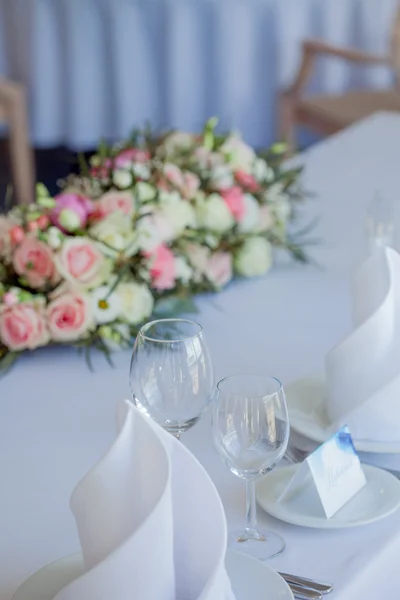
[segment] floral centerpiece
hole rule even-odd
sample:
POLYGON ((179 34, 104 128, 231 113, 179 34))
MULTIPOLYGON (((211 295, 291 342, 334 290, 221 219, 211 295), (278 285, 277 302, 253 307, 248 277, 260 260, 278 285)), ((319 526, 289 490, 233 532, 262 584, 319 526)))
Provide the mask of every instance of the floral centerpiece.
POLYGON ((0 219, 0 366, 8 367, 21 352, 50 344, 68 344, 83 348, 87 354, 93 346, 108 355, 113 348, 131 344, 140 326, 153 315, 169 315, 193 309, 190 297, 201 292, 221 290, 234 276, 250 277, 265 274, 272 265, 272 247, 286 248, 296 259, 306 260, 301 246, 290 237, 288 227, 296 212, 296 206, 303 198, 299 184, 300 170, 283 169, 283 146, 274 146, 266 157, 260 157, 236 135, 218 136, 215 132, 215 120, 209 120, 200 136, 177 131, 158 138, 147 132, 136 132, 127 143, 111 147, 102 144, 88 164, 82 163, 81 174, 66 181, 54 199, 42 185, 37 185, 37 200, 34 205, 14 207, 0 219))

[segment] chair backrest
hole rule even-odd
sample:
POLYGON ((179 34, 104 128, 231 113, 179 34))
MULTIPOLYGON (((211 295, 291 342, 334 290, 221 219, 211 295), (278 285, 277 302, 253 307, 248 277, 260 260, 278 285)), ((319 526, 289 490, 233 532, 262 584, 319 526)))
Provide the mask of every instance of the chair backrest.
POLYGON ((392 30, 391 42, 390 47, 390 55, 392 67, 395 73, 396 77, 396 86, 399 87, 400 81, 400 4, 396 13, 394 22, 392 30))

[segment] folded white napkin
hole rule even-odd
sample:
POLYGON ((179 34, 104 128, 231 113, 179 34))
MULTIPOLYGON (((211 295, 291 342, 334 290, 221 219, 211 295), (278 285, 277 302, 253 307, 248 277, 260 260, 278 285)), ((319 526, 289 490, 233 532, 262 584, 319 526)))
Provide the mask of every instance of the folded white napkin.
POLYGON ((326 356, 326 374, 328 394, 328 414, 334 424, 348 424, 354 438, 382 442, 391 442, 400 440, 400 255, 390 247, 377 250, 360 268, 354 281, 354 306, 355 330, 326 356))
POLYGON ((226 546, 226 520, 219 496, 207 473, 189 451, 171 435, 143 415, 130 402, 125 401, 118 408, 119 435, 107 454, 86 476, 78 485, 72 496, 71 505, 77 524, 86 570, 85 574, 74 581, 58 593, 54 600, 230 600, 233 596, 224 565, 226 546))

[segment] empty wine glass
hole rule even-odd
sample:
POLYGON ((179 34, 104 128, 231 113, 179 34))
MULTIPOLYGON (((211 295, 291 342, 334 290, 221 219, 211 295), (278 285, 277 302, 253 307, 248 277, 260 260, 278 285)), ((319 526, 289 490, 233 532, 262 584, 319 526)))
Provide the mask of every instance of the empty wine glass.
POLYGON ((274 533, 261 530, 257 524, 255 488, 256 479, 272 470, 283 456, 287 447, 290 429, 286 401, 282 385, 276 378, 255 374, 245 374, 228 377, 217 384, 217 394, 213 414, 213 434, 215 446, 222 459, 233 473, 246 481, 246 522, 244 531, 230 534, 230 545, 236 549, 263 560, 277 556, 285 549, 285 543, 281 537, 274 533))
POLYGON ((204 340, 202 328, 198 323, 183 319, 160 319, 144 325, 137 336, 133 351, 130 370, 130 385, 134 402, 139 409, 177 437, 196 423, 207 408, 213 396, 214 379, 212 363, 207 346, 204 340))

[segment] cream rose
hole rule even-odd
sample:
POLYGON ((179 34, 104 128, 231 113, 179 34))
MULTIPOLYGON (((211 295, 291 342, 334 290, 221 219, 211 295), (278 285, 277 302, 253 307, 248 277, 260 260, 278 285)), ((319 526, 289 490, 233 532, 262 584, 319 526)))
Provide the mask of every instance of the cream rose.
POLYGON ((90 299, 87 295, 76 292, 68 292, 63 294, 49 304, 46 311, 48 326, 52 340, 59 342, 72 342, 80 339, 88 333, 93 325, 93 317, 91 308, 90 299))
POLYGON ((152 295, 149 289, 146 285, 133 282, 125 282, 119 284, 115 292, 119 298, 120 304, 120 317, 129 324, 135 325, 141 323, 150 316, 153 310, 154 300, 152 295))
POLYGON ((133 229, 130 221, 121 211, 116 211, 93 225, 90 229, 90 234, 100 242, 104 243, 103 252, 113 257, 117 254, 122 253, 126 250, 136 251, 133 245, 136 238, 136 234, 133 229))
POLYGON ((233 217, 227 205, 223 199, 219 194, 213 193, 204 200, 200 200, 197 205, 198 207, 198 219, 200 226, 208 230, 222 233, 232 228, 235 222, 233 217))
POLYGON ((75 237, 73 238, 66 238, 59 252, 56 257, 56 264, 61 275, 68 281, 85 289, 91 289, 100 285, 106 281, 111 271, 111 265, 104 255, 98 242, 96 242, 84 237, 75 237))
POLYGON ((272 251, 270 243, 262 237, 256 236, 246 240, 235 256, 234 263, 236 272, 240 275, 247 277, 259 276, 264 274, 272 267, 272 251))
POLYGON ((0 340, 10 351, 19 351, 27 349, 32 350, 40 346, 44 346, 48 343, 50 338, 42 309, 33 303, 22 303, 13 305, 4 309, 0 314, 0 340))
POLYGON ((260 209, 259 204, 255 198, 250 194, 244 194, 244 200, 245 210, 242 218, 238 224, 238 230, 243 233, 250 232, 256 230, 258 223, 260 215, 260 209))
POLYGON ((159 245, 172 240, 175 236, 174 229, 167 215, 166 215, 160 211, 160 212, 145 216, 138 221, 136 228, 136 244, 138 249, 147 252, 153 252, 159 245))
POLYGON ((170 224, 173 234, 173 238, 179 237, 187 227, 196 228, 196 214, 194 209, 188 201, 182 200, 179 194, 175 193, 169 193, 161 192, 160 197, 160 213, 170 224))
POLYGON ((249 146, 237 135, 230 135, 222 145, 220 148, 220 152, 224 154, 227 158, 229 163, 234 170, 239 169, 247 172, 251 172, 256 155, 253 149, 249 146))

